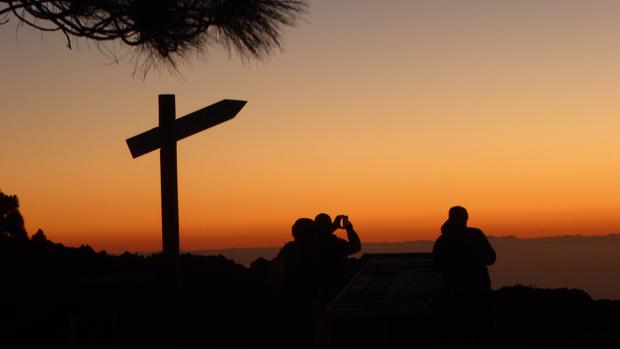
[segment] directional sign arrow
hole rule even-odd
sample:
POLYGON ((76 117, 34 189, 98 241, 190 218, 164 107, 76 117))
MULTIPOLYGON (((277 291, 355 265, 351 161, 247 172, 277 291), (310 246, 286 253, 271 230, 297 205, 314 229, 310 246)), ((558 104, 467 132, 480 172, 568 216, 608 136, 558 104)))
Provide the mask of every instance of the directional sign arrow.
MULTIPOLYGON (((224 99, 216 103, 191 113, 175 120, 174 125, 174 138, 177 141, 234 118, 245 105, 248 101, 224 99)), ((162 143, 161 138, 161 130, 159 126, 130 138, 126 140, 133 158, 135 158, 160 148, 162 143)))

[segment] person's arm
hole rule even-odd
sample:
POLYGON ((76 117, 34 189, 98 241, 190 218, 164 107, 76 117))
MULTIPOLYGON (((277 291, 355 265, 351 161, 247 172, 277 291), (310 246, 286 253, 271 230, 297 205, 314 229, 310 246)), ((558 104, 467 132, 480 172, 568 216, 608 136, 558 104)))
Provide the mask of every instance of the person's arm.
POLYGON ((270 261, 270 266, 274 269, 280 270, 284 268, 284 267, 289 261, 290 256, 291 252, 290 250, 293 248, 293 242, 287 242, 281 249, 278 253, 276 257, 270 261))
POLYGON ((480 261, 486 265, 491 265, 495 263, 496 259, 496 253, 484 233, 480 230, 478 230, 479 234, 481 252, 480 256, 482 260, 480 261))
POLYGON ((485 235, 484 239, 485 245, 486 243, 487 255, 486 265, 491 265, 495 263, 496 261, 496 253, 486 237, 485 235))
POLYGON ((349 248, 348 255, 350 255, 358 252, 361 251, 361 241, 358 234, 356 232, 353 228, 353 225, 349 222, 351 221, 346 220, 345 223, 345 227, 347 234, 348 244, 349 248))
POLYGON ((287 251, 289 248, 289 243, 287 243, 281 248, 277 255, 272 261, 276 260, 280 260, 284 258, 284 257, 287 253, 287 251))

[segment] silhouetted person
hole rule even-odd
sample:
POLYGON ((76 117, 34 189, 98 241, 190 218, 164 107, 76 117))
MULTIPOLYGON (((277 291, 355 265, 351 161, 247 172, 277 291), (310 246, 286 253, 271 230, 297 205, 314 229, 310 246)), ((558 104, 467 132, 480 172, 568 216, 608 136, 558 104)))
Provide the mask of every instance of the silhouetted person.
POLYGON ((483 232, 479 228, 467 227, 468 215, 466 209, 460 206, 454 206, 449 211, 449 219, 441 226, 441 234, 433 246, 433 257, 435 267, 445 275, 445 281, 444 288, 435 301, 435 331, 436 347, 449 348, 459 346, 492 347, 491 324, 492 320, 489 309, 489 293, 491 285, 487 266, 493 264, 496 259, 496 254, 483 232))
POLYGON ((491 285, 487 265, 492 265, 496 259, 496 254, 483 232, 479 228, 467 227, 468 214, 465 208, 458 206, 454 206, 449 211, 449 219, 441 226, 441 235, 436 241, 433 248, 434 266, 446 276, 446 286, 455 289, 478 289, 489 290, 491 285))
POLYGON ((292 228, 293 241, 286 243, 272 262, 274 266, 282 275, 282 303, 285 316, 284 321, 282 338, 284 341, 282 347, 311 348, 313 344, 314 327, 313 310, 313 303, 316 297, 317 290, 316 271, 317 246, 316 241, 316 223, 310 218, 300 218, 294 224, 292 228))
POLYGON ((318 254, 317 275, 318 287, 317 298, 315 304, 316 336, 316 348, 323 348, 327 346, 328 327, 327 307, 331 301, 345 285, 349 276, 349 269, 348 256, 361 251, 361 242, 359 238, 347 216, 341 215, 337 216, 334 222, 327 213, 320 213, 315 218, 317 233, 318 254), (337 229, 345 229, 347 234, 346 240, 339 237, 334 234, 337 229))
POLYGON ((347 262, 348 256, 361 251, 361 242, 359 237, 352 225, 347 216, 338 215, 333 223, 330 216, 324 213, 320 213, 315 217, 315 221, 317 230, 318 258, 319 299, 324 302, 329 302, 336 294, 346 281, 348 263, 347 262), (341 228, 345 229, 347 234, 347 240, 340 238, 334 234, 336 230, 341 228))
POLYGON ((296 221, 292 227, 292 233, 294 240, 285 244, 276 257, 273 262, 279 268, 284 272, 284 287, 289 291, 299 295, 303 293, 310 297, 314 297, 315 279, 315 267, 317 254, 316 233, 316 224, 311 218, 301 218, 296 221))

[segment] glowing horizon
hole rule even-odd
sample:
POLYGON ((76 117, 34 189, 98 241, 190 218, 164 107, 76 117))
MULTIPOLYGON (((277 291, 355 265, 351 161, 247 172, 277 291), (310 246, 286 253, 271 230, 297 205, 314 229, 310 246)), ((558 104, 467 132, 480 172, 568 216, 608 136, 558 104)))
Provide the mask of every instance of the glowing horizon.
POLYGON ((157 125, 157 94, 175 93, 179 116, 225 98, 248 100, 248 104, 234 120, 178 143, 181 234, 181 247, 188 250, 230 247, 277 246, 290 239, 290 227, 295 219, 323 212, 348 214, 364 241, 397 241, 435 238, 450 206, 460 203, 471 212, 471 225, 480 227, 487 235, 546 236, 571 234, 600 235, 620 232, 620 198, 618 150, 620 146, 620 92, 616 86, 620 75, 620 3, 562 1, 505 3, 477 0, 462 5, 393 0, 387 5, 371 1, 313 1, 305 22, 285 33, 285 51, 262 63, 243 64, 215 48, 204 57, 182 67, 185 80, 153 73, 144 81, 132 76, 129 62, 110 66, 98 51, 78 39, 78 50, 67 51, 62 35, 45 34, 22 29, 17 40, 12 27, 1 27, 5 84, 0 100, 3 109, 0 128, 1 191, 18 195, 29 233, 41 227, 51 240, 69 245, 86 244, 113 252, 155 250, 160 248, 159 156, 156 152, 133 160, 124 139, 157 125))

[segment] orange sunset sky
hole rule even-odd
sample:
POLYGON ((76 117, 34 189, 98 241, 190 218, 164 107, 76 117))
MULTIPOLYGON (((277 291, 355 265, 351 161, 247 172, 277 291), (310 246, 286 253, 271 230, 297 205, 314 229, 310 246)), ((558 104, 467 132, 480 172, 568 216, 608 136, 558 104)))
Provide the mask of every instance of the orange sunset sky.
MULTIPOLYGON (((543 236, 573 234, 591 235, 620 232, 620 136, 620 1, 521 1, 404 1, 316 0, 298 26, 285 30, 284 50, 261 62, 244 63, 217 46, 181 65, 182 78, 152 71, 146 78, 132 76, 133 66, 128 56, 116 65, 90 42, 78 40, 70 51, 61 33, 42 34, 26 27, 16 31, 16 21, 0 27, 1 56, 0 131, 0 191, 18 195, 30 234, 42 227, 49 239, 69 245, 87 244, 111 252, 160 250, 159 157, 157 151, 133 160, 124 140, 157 125, 157 94, 176 93, 179 116, 225 98, 249 100, 247 105, 235 119, 178 143, 181 245, 186 250, 233 247, 278 246, 290 238, 290 227, 296 218, 323 212, 348 214, 364 241, 397 241, 435 238, 450 206, 458 203, 470 209, 471 223, 491 235, 543 236)), ((127 52, 117 45, 119 56, 127 52)))

